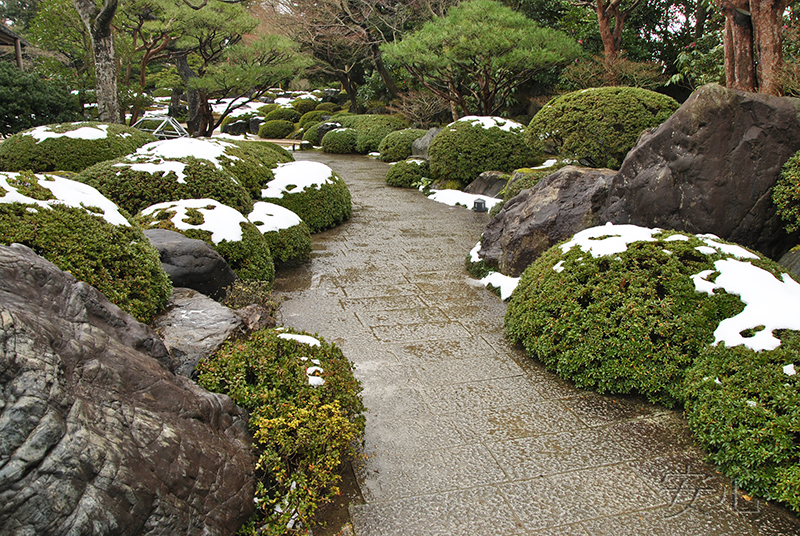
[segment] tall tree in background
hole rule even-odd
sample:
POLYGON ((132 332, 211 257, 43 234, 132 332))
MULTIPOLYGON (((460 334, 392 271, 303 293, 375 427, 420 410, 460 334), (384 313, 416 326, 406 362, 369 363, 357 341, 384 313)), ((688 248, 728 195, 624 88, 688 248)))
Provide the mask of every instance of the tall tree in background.
POLYGON ((102 6, 98 7, 94 0, 72 0, 90 35, 95 65, 96 94, 100 121, 114 123, 121 123, 120 111, 117 90, 117 75, 114 42, 111 25, 118 6, 118 0, 104 0, 102 6))

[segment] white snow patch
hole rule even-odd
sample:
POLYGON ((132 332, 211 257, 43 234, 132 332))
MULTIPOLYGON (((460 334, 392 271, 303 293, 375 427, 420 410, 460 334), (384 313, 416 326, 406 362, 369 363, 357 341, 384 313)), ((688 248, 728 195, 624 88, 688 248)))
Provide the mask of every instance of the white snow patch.
POLYGON ((325 371, 321 367, 317 366, 313 366, 306 369, 306 373, 308 380, 308 382, 311 386, 316 387, 323 385, 326 381, 321 377, 316 374, 321 374, 325 371))
POLYGON ((309 161, 299 161, 279 164, 273 171, 275 178, 267 184, 267 188, 262 190, 262 198, 282 198, 285 193, 298 193, 312 187, 319 189, 323 185, 332 183, 333 170, 325 164, 309 161))
POLYGON ((430 194, 429 199, 451 206, 462 205, 470 209, 473 207, 475 199, 484 199, 488 211, 494 206, 503 200, 481 195, 470 194, 457 190, 432 190, 431 196, 430 194))
POLYGON ((83 126, 71 131, 60 133, 52 131, 48 125, 33 128, 30 132, 24 133, 36 139, 37 143, 50 138, 56 138, 65 137, 73 139, 94 140, 108 138, 108 125, 83 126))
POLYGON ((791 376, 796 375, 796 370, 794 364, 790 364, 783 366, 783 371, 786 375, 791 376))
POLYGON ((752 400, 747 400, 746 403, 749 407, 755 407, 757 406, 757 402, 752 400))
POLYGON ((711 239, 707 234, 706 236, 700 236, 707 245, 714 248, 724 254, 728 254, 740 259, 758 259, 759 257, 751 252, 740 246, 733 244, 724 244, 711 239))
POLYGON ((294 340, 301 343, 309 346, 320 347, 320 341, 313 337, 305 335, 301 335, 288 333, 282 333, 278 335, 278 338, 288 340, 294 340))
POLYGON ((485 129, 496 127, 508 132, 516 131, 520 132, 524 130, 526 126, 511 120, 493 116, 466 116, 457 120, 456 122, 468 122, 475 126, 480 126, 485 129))
POLYGON ((140 171, 152 174, 156 174, 161 173, 165 174, 171 171, 175 173, 177 177, 177 182, 181 184, 186 184, 184 171, 186 164, 175 161, 161 161, 156 163, 154 162, 150 163, 144 162, 130 164, 121 163, 115 164, 115 167, 128 167, 135 171, 140 171))
POLYGON ((250 222, 255 224, 261 233, 275 232, 292 227, 301 223, 301 218, 292 211, 284 207, 270 203, 264 202, 256 202, 253 207, 253 211, 246 217, 250 222))
POLYGON ((480 280, 480 283, 486 286, 491 285, 500 289, 501 295, 501 299, 505 301, 511 296, 513 292, 519 284, 520 278, 514 278, 502 274, 498 272, 493 272, 480 280))
POLYGON ((608 223, 604 226, 599 226, 586 229, 574 235, 572 239, 559 247, 565 253, 575 246, 580 247, 584 252, 591 253, 594 258, 623 252, 627 250, 629 244, 642 241, 649 242, 655 241, 653 235, 662 232, 657 228, 652 229, 633 225, 615 225, 608 223))
POLYGON ((668 237, 664 239, 665 242, 682 241, 687 241, 690 239, 686 236, 681 234, 676 234, 668 237))
POLYGON ((553 270, 558 273, 562 273, 564 269, 563 265, 565 260, 561 260, 553 266, 553 270))
POLYGON ((175 215, 170 218, 175 227, 180 230, 198 229, 212 233, 211 239, 214 244, 218 244, 224 240, 233 242, 242 240, 241 223, 247 223, 247 219, 235 209, 227 206, 215 200, 214 199, 196 199, 173 201, 156 204, 146 208, 141 213, 146 216, 154 214, 162 210, 174 211, 175 215), (187 212, 190 208, 195 209, 201 213, 204 219, 203 223, 198 225, 186 223, 187 212))
POLYGON ((742 345, 756 351, 776 349, 781 341, 772 334, 775 329, 800 330, 800 315, 796 315, 796 305, 800 299, 800 285, 787 274, 783 274, 781 281, 770 273, 747 262, 731 259, 723 259, 713 263, 719 274, 713 283, 705 279, 714 272, 708 270, 692 276, 696 290, 710 294, 716 289, 724 289, 727 293, 738 295, 745 304, 745 309, 736 316, 723 320, 714 332, 715 337, 714 346, 721 342, 730 347, 742 345), (751 337, 742 337, 741 331, 758 328, 760 325, 765 327, 751 337))
POLYGON ((557 163, 557 159, 549 159, 539 166, 534 167, 529 169, 539 170, 537 169, 545 169, 551 167, 557 163))
POLYGON ((698 252, 699 252, 705 255, 712 255, 718 253, 718 252, 715 248, 708 246, 699 246, 695 248, 698 252))
POLYGON ((472 263, 476 263, 481 261, 481 259, 478 254, 481 248, 481 242, 479 241, 472 249, 470 252, 470 260, 472 263))
POLYGON ((232 160, 237 160, 237 157, 226 154, 227 148, 236 148, 234 144, 212 138, 208 139, 186 138, 185 137, 158 141, 149 143, 141 147, 134 154, 127 156, 131 161, 138 155, 153 156, 168 160, 189 157, 207 160, 213 163, 219 169, 223 169, 218 160, 223 155, 232 160))

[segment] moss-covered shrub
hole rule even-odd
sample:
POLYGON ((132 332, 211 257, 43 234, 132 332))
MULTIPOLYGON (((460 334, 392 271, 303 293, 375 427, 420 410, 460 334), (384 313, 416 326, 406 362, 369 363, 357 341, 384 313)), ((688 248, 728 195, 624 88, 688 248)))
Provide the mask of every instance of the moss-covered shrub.
POLYGON ((339 154, 348 154, 356 152, 357 134, 356 130, 351 128, 340 128, 327 132, 321 141, 323 152, 339 154))
POLYGON ((0 144, 0 171, 15 171, 28 170, 37 172, 54 171, 68 171, 79 172, 96 163, 120 157, 133 152, 145 144, 157 139, 149 134, 123 125, 87 122, 78 122, 43 126, 21 132, 10 137, 0 144))
POLYGON ((426 134, 427 130, 415 129, 404 129, 391 132, 382 139, 379 145, 380 159, 385 162, 395 162, 403 160, 411 156, 412 150, 412 143, 426 134))
POLYGON ((324 103, 319 103, 314 109, 324 111, 328 112, 332 112, 331 113, 336 111, 340 108, 334 103, 330 102, 322 102, 324 103))
POLYGON ((319 135, 318 128, 323 123, 318 123, 310 126, 303 132, 302 140, 310 143, 314 146, 321 146, 321 141, 319 135))
POLYGON ((358 115, 346 113, 338 113, 332 118, 341 123, 343 127, 356 129, 357 135, 356 147, 355 152, 362 154, 366 154, 370 152, 376 152, 383 138, 391 132, 404 129, 408 126, 406 122, 403 118, 398 116, 378 115, 374 114, 358 115))
POLYGON ((555 98, 538 112, 527 128, 526 139, 536 151, 557 154, 566 159, 572 159, 589 166, 618 169, 626 155, 634 145, 643 130, 660 125, 676 111, 680 104, 670 97, 644 89, 630 87, 603 87, 572 92, 555 98))
POLYGON ((98 191, 83 184, 60 177, 22 173, 0 173, 0 243, 7 245, 15 242, 24 244, 65 271, 100 290, 109 300, 142 322, 149 322, 166 304, 171 293, 171 284, 167 275, 162 269, 158 252, 152 247, 138 226, 132 225, 110 200, 103 197, 98 191))
POLYGON ((312 233, 317 233, 337 225, 349 219, 352 212, 351 195, 345 182, 326 165, 310 161, 300 161, 278 165, 274 171, 275 178, 262 193, 263 199, 287 208, 299 216, 308 226, 312 233))
POLYGON ((793 155, 783 166, 780 177, 773 189, 773 200, 778 209, 777 213, 786 223, 785 227, 787 232, 791 233, 800 229, 800 152, 793 155))
POLYGON ((683 399, 682 384, 684 371, 714 339, 714 332, 721 321, 738 314, 744 307, 737 296, 718 291, 712 296, 696 291, 697 274, 713 275, 718 269, 714 262, 732 256, 729 250, 774 274, 780 273, 777 265, 738 246, 728 246, 707 237, 656 231, 630 226, 604 226, 581 231, 573 240, 550 249, 528 267, 511 299, 506 316, 506 332, 511 340, 522 343, 529 354, 578 385, 609 393, 638 393, 671 407, 683 399))
POLYGON ((279 104, 275 103, 272 103, 261 106, 256 110, 263 116, 265 116, 271 112, 279 108, 280 106, 279 104))
POLYGON ((458 181, 465 185, 470 183, 481 173, 488 170, 507 172, 520 168, 538 165, 542 160, 537 152, 530 148, 525 142, 523 125, 499 118, 468 116, 448 125, 433 139, 428 151, 432 178, 438 181, 458 181))
POLYGON ((212 358, 198 365, 200 385, 209 390, 226 394, 252 414, 249 423, 259 455, 258 467, 261 477, 256 489, 256 501, 261 518, 256 522, 270 534, 284 534, 288 523, 295 518, 306 528, 311 527, 316 510, 339 493, 336 487, 339 478, 336 471, 346 456, 355 454, 352 446, 364 433, 364 407, 360 397, 361 387, 353 373, 353 366, 338 347, 315 335, 280 328, 260 331, 252 334, 248 339, 227 343, 212 358))
POLYGON ((160 228, 179 232, 190 238, 203 240, 212 245, 225 260, 240 279, 265 281, 271 283, 274 279, 274 264, 268 244, 262 233, 237 210, 211 199, 185 199, 156 204, 144 209, 137 218, 144 228, 160 228))
POLYGON ((391 166, 386 175, 386 183, 390 186, 404 188, 413 188, 424 177, 428 176, 430 171, 427 161, 421 160, 402 160, 391 166))
POLYGON ((285 120, 294 123, 298 122, 302 114, 293 108, 287 108, 279 107, 265 115, 265 121, 280 120, 285 120))
POLYGON ((294 124, 288 121, 282 120, 273 120, 264 122, 260 127, 258 134, 259 137, 267 139, 286 139, 294 130, 294 124))
POLYGON ((253 112, 248 112, 236 115, 229 115, 224 118, 220 126, 220 127, 224 127, 231 123, 241 120, 249 121, 251 118, 258 117, 262 117, 261 113, 255 111, 253 112))
POLYGON ((302 115, 315 110, 318 103, 315 99, 298 98, 300 99, 295 99, 292 103, 292 107, 298 112, 302 115))
POLYGON ((248 214, 247 219, 256 226, 266 239, 275 263, 296 262, 305 262, 310 260, 312 247, 310 230, 300 217, 288 209, 279 205, 260 201, 255 203, 252 213, 248 214))
POLYGON ((153 90, 151 94, 153 98, 160 98, 171 97, 173 89, 166 87, 161 87, 153 90))
POLYGON ((299 123, 299 128, 304 129, 314 124, 319 123, 329 118, 331 114, 329 112, 317 110, 313 110, 306 113, 300 118, 299 123))

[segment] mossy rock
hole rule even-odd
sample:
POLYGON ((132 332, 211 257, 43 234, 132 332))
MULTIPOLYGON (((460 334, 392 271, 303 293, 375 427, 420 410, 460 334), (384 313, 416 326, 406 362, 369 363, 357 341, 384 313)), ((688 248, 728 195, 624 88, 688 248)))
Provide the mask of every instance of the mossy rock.
POLYGON ((774 203, 777 207, 777 213, 786 223, 785 228, 788 233, 792 233, 800 229, 800 152, 797 152, 783 165, 780 177, 773 189, 772 197, 774 203))
POLYGON ((519 168, 538 165, 542 160, 539 153, 530 148, 524 141, 524 126, 501 118, 468 116, 448 125, 434 137, 428 151, 432 178, 438 181, 458 181, 465 185, 469 184, 485 171, 493 171, 510 172, 519 168))
POLYGON ((680 105, 669 96, 643 89, 631 87, 604 87, 576 91, 554 98, 538 112, 528 126, 525 136, 528 142, 536 151, 559 155, 563 158, 570 159, 591 167, 603 167, 618 169, 627 154, 634 145, 642 131, 658 126, 671 116, 680 105))
POLYGON ((289 137, 294 130, 294 124, 288 121, 282 120, 271 120, 263 123, 259 128, 258 135, 260 138, 271 139, 285 139, 289 137))
POLYGON ((349 219, 352 212, 352 205, 350 192, 344 181, 326 165, 310 161, 300 161, 278 165, 274 171, 275 178, 262 193, 263 199, 287 208, 299 216, 308 226, 312 233, 317 233, 338 225, 349 219))
POLYGON ((404 129, 391 132, 382 139, 377 150, 380 152, 380 159, 385 162, 395 162, 403 160, 412 155, 412 143, 416 140, 424 136, 428 131, 419 129, 404 129))
POLYGON ((254 204, 253 211, 247 216, 248 220, 256 226, 266 239, 275 263, 299 262, 300 263, 309 261, 311 257, 312 246, 310 230, 300 217, 290 210, 282 206, 267 202, 259 201, 254 204))
POLYGON ((727 245, 719 239, 629 226, 608 226, 586 229, 565 243, 552 247, 526 269, 508 307, 505 322, 507 336, 514 342, 522 343, 528 353, 562 376, 572 380, 581 388, 592 388, 604 393, 637 393, 671 407, 684 400, 683 381, 685 372, 715 339, 714 334, 721 321, 739 314, 745 306, 738 296, 719 291, 710 296, 697 290, 708 284, 703 279, 716 277, 721 261, 736 256, 775 275, 782 271, 778 265, 739 246, 727 245))
POLYGON ((157 228, 172 230, 179 232, 190 238, 203 240, 212 245, 225 260, 240 279, 262 281, 272 283, 274 279, 274 265, 268 243, 260 231, 237 210, 212 199, 182 199, 153 205, 144 209, 137 218, 144 229, 157 228))
POLYGON ((291 104, 294 109, 302 115, 315 110, 318 103, 316 100, 312 99, 304 98, 296 99, 291 104))
POLYGON ((397 162, 391 166, 386 175, 386 184, 393 187, 408 188, 414 188, 416 183, 420 182, 422 178, 428 176, 430 171, 428 163, 423 160, 405 160, 397 162))
POLYGON ((164 308, 171 294, 172 287, 168 276, 162 269, 158 252, 152 247, 138 226, 131 224, 126 215, 118 211, 116 205, 90 186, 61 177, 23 173, 0 173, 0 231, 0 243, 7 245, 17 242, 26 245, 64 271, 100 290, 109 300, 142 322, 148 322, 164 308))
POLYGON ((285 120, 294 123, 298 122, 302 115, 302 114, 293 108, 287 108, 279 107, 265 115, 265 121, 280 120, 285 120))
POLYGON ((12 135, 0 145, 0 171, 15 171, 28 170, 36 172, 57 171, 68 171, 79 172, 99 162, 114 159, 133 152, 144 145, 157 139, 150 134, 124 125, 91 122, 77 122, 42 126, 12 135))
POLYGON ((351 128, 339 128, 326 133, 321 142, 321 144, 324 152, 338 154, 350 154, 356 152, 357 136, 356 130, 351 128))

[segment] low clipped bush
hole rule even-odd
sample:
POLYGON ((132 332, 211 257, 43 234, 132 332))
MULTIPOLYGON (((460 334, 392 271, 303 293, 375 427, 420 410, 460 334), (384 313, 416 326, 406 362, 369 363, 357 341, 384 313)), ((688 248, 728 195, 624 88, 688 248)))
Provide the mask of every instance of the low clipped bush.
POLYGON ((342 223, 350 218, 352 211, 352 204, 350 192, 345 182, 326 165, 310 161, 300 161, 278 165, 274 171, 275 178, 262 193, 263 199, 282 206, 297 214, 308 226, 312 233, 318 233, 342 223))
POLYGON ((63 270, 98 289, 112 302, 142 322, 148 322, 164 308, 171 294, 172 287, 169 278, 161 267, 159 254, 151 245, 138 226, 132 225, 110 200, 106 199, 97 191, 83 184, 61 177, 23 173, 0 173, 0 193, 8 200, 8 192, 14 193, 18 202, 8 202, 0 196, 0 243, 7 245, 17 242, 27 246, 63 270), (69 192, 69 197, 59 199, 57 194, 69 192))
POLYGON ((324 103, 319 103, 315 108, 316 110, 320 110, 328 112, 334 112, 338 110, 339 108, 335 103, 329 102, 322 102, 324 103))
POLYGON ((318 128, 323 123, 318 123, 310 126, 303 132, 302 140, 310 143, 314 146, 321 146, 321 140, 319 136, 318 128))
POLYGON ((786 222, 785 227, 787 232, 791 233, 800 229, 800 152, 793 155, 788 161, 784 163, 779 179, 773 189, 773 201, 777 207, 777 214, 786 222))
POLYGON ((300 98, 301 99, 295 99, 291 104, 294 109, 302 115, 315 110, 318 103, 317 100, 300 98))
POLYGON ((390 186, 404 188, 413 188, 420 182, 422 178, 428 176, 430 170, 427 161, 421 160, 404 160, 398 162, 391 166, 386 175, 386 183, 390 186))
POLYGON ((326 133, 321 142, 322 147, 324 152, 328 153, 343 154, 356 153, 357 135, 356 129, 350 128, 339 128, 326 133))
POLYGON ((541 163, 539 153, 530 148, 525 142, 523 125, 499 118, 468 116, 450 124, 434 137, 428 151, 432 178, 438 181, 457 181, 464 185, 471 183, 481 173, 489 170, 507 172, 541 163))
POLYGON ((280 106, 280 105, 276 103, 271 103, 259 107, 257 110, 258 111, 260 115, 265 116, 271 112, 281 107, 280 106))
POLYGON ((302 115, 302 114, 293 108, 288 108, 278 107, 265 115, 265 121, 280 120, 290 121, 288 122, 294 123, 298 122, 302 115))
POLYGON ((291 122, 283 120, 271 120, 263 123, 260 127, 258 133, 259 137, 267 139, 286 139, 294 130, 294 124, 291 122))
POLYGON ((416 140, 424 136, 427 132, 426 130, 416 129, 404 129, 391 132, 382 139, 378 147, 380 154, 380 159, 385 162, 395 162, 403 160, 411 156, 412 150, 412 143, 416 140))
POLYGON ((143 228, 160 228, 179 232, 190 238, 203 240, 212 245, 225 260, 240 279, 264 281, 271 283, 274 279, 274 264, 268 244, 260 231, 237 210, 211 199, 184 199, 156 204, 144 209, 137 218, 143 228))
POLYGON ((526 132, 526 140, 536 151, 557 154, 566 159, 571 159, 592 167, 619 168, 626 155, 634 145, 643 130, 660 125, 676 111, 680 104, 670 97, 644 89, 629 87, 604 87, 577 91, 554 98, 538 112, 529 125, 526 132))
POLYGON ((312 527, 315 513, 338 494, 336 471, 346 456, 355 455, 353 446, 363 435, 365 423, 360 384, 353 375, 353 366, 338 347, 315 335, 278 328, 255 332, 248 339, 226 343, 214 356, 198 365, 200 385, 211 391, 226 394, 251 413, 249 424, 259 458, 257 465, 259 477, 255 497, 259 519, 254 523, 263 534, 285 534, 290 522, 296 521, 306 528, 312 527))
POLYGON ((355 151, 360 154, 365 154, 378 151, 380 143, 386 135, 394 131, 405 129, 408 125, 404 119, 398 116, 380 115, 375 114, 357 115, 346 113, 341 113, 336 115, 332 118, 341 123, 343 127, 356 129, 357 135, 355 151))
POLYGON ((15 171, 28 170, 36 172, 57 171, 66 171, 79 172, 99 162, 121 157, 135 151, 140 147, 157 139, 152 135, 124 125, 89 122, 78 122, 41 126, 13 135, 0 144, 0 171, 15 171))
POLYGON ((327 119, 331 116, 330 112, 323 111, 319 110, 313 110, 306 113, 300 118, 299 123, 299 128, 304 129, 314 124, 319 123, 327 119))
POLYGON ((312 244, 310 231, 307 225, 295 213, 284 207, 270 203, 259 201, 254 204, 253 210, 246 218, 254 224, 263 235, 269 246, 275 264, 290 262, 305 262, 311 259, 312 244))

